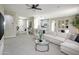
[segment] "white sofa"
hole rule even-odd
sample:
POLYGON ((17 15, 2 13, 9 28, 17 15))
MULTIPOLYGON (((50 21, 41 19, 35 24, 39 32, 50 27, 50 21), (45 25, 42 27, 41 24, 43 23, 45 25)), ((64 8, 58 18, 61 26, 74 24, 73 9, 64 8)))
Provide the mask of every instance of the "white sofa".
POLYGON ((51 32, 44 34, 44 39, 48 40, 48 41, 53 43, 59 45, 65 41, 65 39, 66 41, 68 37, 67 34, 61 33, 52 32, 50 33, 51 32))
POLYGON ((67 40, 63 43, 61 43, 60 47, 61 51, 67 54, 72 55, 79 55, 79 43, 76 42, 72 40, 67 40))
POLYGON ((64 42, 65 39, 61 37, 50 35, 44 35, 44 39, 45 39, 50 42, 55 44, 59 45, 64 42))
POLYGON ((61 35, 57 33, 58 34, 55 33, 51 34, 47 33, 49 34, 44 34, 44 39, 48 40, 48 41, 58 45, 60 46, 60 50, 65 53, 71 55, 79 55, 79 43, 75 42, 74 40, 76 36, 74 37, 75 36, 70 37, 70 34, 68 35, 61 34, 61 35), (71 39, 72 39, 72 40, 71 41, 71 39))

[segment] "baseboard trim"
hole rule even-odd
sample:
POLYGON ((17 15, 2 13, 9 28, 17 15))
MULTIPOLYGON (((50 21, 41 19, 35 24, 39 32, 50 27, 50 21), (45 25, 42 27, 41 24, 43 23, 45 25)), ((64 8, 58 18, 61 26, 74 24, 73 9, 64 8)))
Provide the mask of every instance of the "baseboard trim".
POLYGON ((4 36, 4 38, 13 38, 17 36, 15 36, 4 36))

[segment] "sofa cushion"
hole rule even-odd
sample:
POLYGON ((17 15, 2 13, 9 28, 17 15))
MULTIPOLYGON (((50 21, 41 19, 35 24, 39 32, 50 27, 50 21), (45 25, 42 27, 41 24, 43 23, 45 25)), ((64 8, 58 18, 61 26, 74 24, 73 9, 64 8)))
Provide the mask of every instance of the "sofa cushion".
POLYGON ((61 51, 63 51, 65 53, 74 55, 79 54, 79 43, 76 42, 71 40, 67 40, 63 43, 61 43, 61 51))
POLYGON ((69 39, 74 41, 76 39, 77 35, 78 34, 71 34, 69 38, 69 39))
POLYGON ((48 34, 44 34, 44 39, 46 39, 46 40, 56 44, 59 45, 65 41, 65 38, 64 38, 57 36, 48 34))
POLYGON ((63 43, 61 43, 61 46, 65 46, 73 49, 79 52, 79 43, 76 42, 71 40, 67 40, 63 43))

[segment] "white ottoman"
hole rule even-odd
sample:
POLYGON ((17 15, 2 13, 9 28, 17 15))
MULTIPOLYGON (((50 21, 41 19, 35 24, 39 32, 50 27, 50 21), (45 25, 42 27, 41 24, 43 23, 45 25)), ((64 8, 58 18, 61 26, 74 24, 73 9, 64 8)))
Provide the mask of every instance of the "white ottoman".
POLYGON ((76 42, 71 40, 66 40, 63 44, 62 42, 60 47, 61 51, 67 54, 72 55, 79 55, 79 43, 76 42))

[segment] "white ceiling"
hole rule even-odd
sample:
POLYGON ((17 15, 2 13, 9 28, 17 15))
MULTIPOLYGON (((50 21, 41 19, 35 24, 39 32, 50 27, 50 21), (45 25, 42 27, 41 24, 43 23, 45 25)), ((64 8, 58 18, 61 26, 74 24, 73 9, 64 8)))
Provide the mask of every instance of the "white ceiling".
POLYGON ((26 17, 27 16, 38 15, 45 14, 58 11, 65 10, 73 8, 75 8, 79 7, 79 5, 77 4, 40 4, 39 8, 42 8, 41 12, 40 10, 33 11, 35 10, 27 9, 30 7, 28 7, 24 4, 5 4, 4 6, 6 10, 10 10, 16 12, 16 13, 18 16, 22 16, 26 17))

